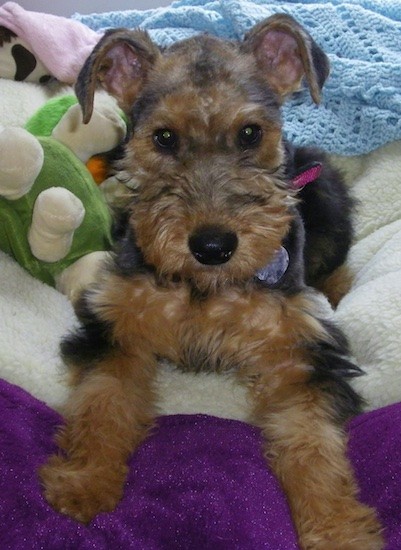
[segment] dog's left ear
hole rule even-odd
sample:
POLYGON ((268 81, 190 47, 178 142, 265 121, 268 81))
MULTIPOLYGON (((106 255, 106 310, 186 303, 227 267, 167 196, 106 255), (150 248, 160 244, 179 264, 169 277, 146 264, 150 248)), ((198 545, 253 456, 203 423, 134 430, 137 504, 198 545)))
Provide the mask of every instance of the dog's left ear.
POLYGON ((302 81, 306 80, 312 97, 315 103, 319 103, 321 89, 329 73, 329 62, 327 57, 304 28, 291 17, 285 14, 278 14, 264 20, 253 28, 245 37, 242 47, 246 52, 253 53, 270 86, 278 95, 283 102, 287 96, 301 88, 302 81))

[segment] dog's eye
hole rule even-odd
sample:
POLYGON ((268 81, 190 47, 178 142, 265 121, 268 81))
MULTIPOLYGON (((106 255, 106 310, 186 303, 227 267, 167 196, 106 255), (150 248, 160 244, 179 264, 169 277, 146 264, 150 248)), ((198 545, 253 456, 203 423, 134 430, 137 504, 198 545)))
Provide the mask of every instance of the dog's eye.
POLYGON ((158 148, 167 152, 173 151, 177 148, 178 142, 178 138, 177 134, 173 131, 164 127, 163 129, 159 129, 154 132, 153 136, 153 140, 155 144, 158 148))
POLYGON ((246 126, 245 126, 239 131, 238 138, 239 143, 241 147, 245 149, 257 146, 260 142, 262 137, 262 130, 260 126, 256 124, 251 124, 246 126))

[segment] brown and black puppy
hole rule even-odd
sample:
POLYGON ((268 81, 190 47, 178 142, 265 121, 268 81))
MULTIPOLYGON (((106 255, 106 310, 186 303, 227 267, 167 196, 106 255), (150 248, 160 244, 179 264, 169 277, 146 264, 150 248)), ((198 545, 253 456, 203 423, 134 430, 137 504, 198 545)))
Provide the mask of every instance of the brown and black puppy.
POLYGON ((347 381, 359 371, 348 359, 345 337, 323 317, 314 293, 304 282, 304 263, 308 282, 315 282, 340 263, 343 254, 326 232, 320 237, 331 245, 322 246, 312 218, 325 206, 332 235, 341 230, 349 239, 348 203, 339 184, 327 184, 322 170, 311 200, 299 203, 300 192, 293 183, 309 170, 310 152, 294 151, 283 141, 280 104, 305 81, 316 103, 329 68, 325 56, 302 27, 286 15, 276 15, 262 22, 239 44, 207 36, 192 38, 161 51, 144 32, 120 30, 107 33, 83 67, 76 89, 87 122, 91 116, 94 90, 99 83, 116 97, 132 121, 132 135, 122 164, 135 183, 127 232, 98 285, 85 295, 80 306, 81 327, 63 342, 63 355, 74 369, 76 385, 65 409, 66 423, 58 435, 60 450, 40 471, 46 498, 57 510, 86 523, 99 512, 112 510, 122 495, 129 456, 146 436, 158 411, 153 382, 161 356, 185 369, 231 371, 247 386, 254 403, 252 420, 261 428, 266 440, 264 452, 287 494, 302 549, 331 549, 376 550, 384 546, 374 511, 358 502, 358 489, 346 453, 345 420, 358 411, 361 403, 347 381), (332 211, 325 194, 339 198, 332 211), (327 257, 338 257, 330 267, 327 257))

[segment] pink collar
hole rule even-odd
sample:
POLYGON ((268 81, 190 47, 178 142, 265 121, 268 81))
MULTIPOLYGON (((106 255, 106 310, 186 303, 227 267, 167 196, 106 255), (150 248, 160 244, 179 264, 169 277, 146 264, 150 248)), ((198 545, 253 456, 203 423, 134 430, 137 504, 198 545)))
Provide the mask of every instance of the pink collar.
POLYGON ((318 162, 312 162, 305 167, 302 171, 291 180, 293 190, 294 189, 301 189, 310 183, 314 181, 320 176, 322 169, 322 163, 318 162))

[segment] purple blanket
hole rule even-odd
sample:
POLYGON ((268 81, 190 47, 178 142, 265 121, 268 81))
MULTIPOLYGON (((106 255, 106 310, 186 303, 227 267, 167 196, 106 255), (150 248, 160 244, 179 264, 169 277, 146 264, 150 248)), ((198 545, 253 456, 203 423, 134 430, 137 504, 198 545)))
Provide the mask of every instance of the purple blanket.
MULTIPOLYGON (((54 449, 52 435, 61 418, 53 411, 18 387, 0 380, 0 549, 24 550, 107 550, 111 549, 160 550, 256 550, 289 550, 298 548, 286 501, 275 479, 266 467, 261 454, 261 439, 258 430, 242 422, 201 415, 179 415, 159 418, 158 428, 130 460, 130 472, 123 500, 113 513, 100 515, 87 527, 53 511, 42 498, 35 470, 54 449)), ((361 496, 364 501, 377 507, 386 529, 387 550, 401 549, 401 404, 362 415, 354 420, 350 427, 350 454, 361 485, 361 496)))

